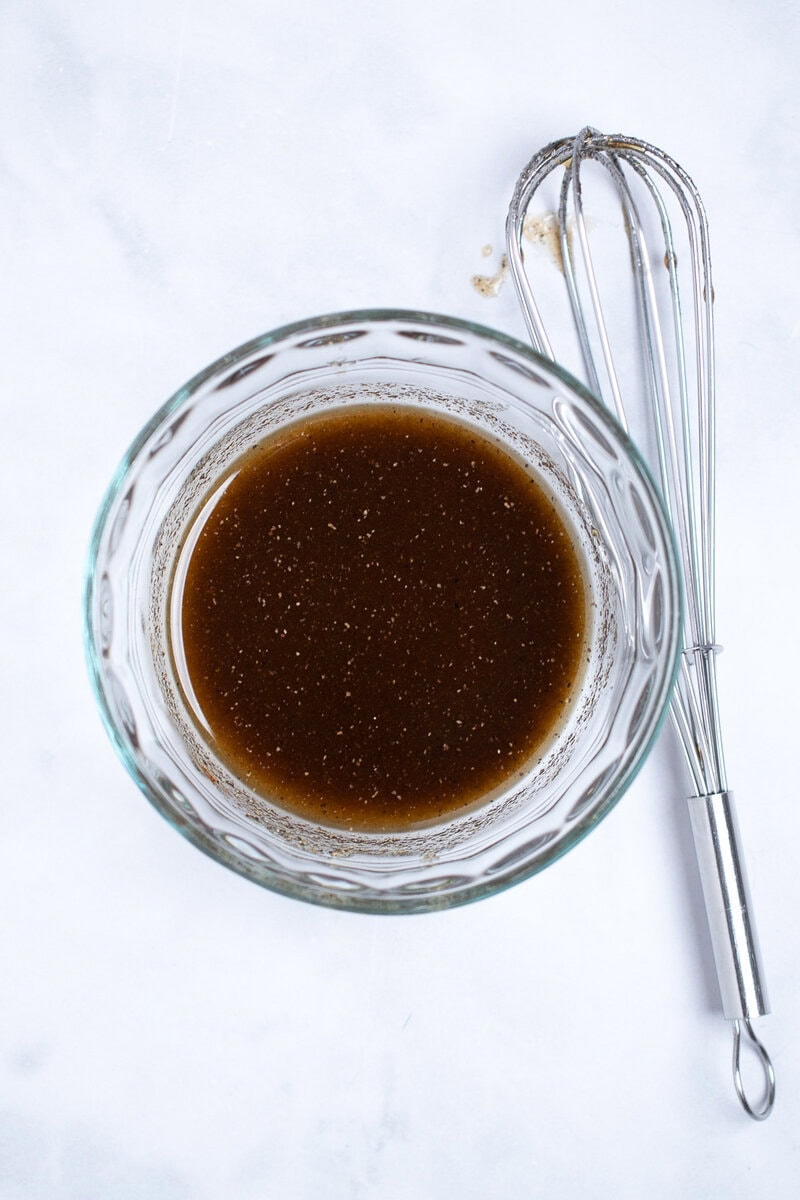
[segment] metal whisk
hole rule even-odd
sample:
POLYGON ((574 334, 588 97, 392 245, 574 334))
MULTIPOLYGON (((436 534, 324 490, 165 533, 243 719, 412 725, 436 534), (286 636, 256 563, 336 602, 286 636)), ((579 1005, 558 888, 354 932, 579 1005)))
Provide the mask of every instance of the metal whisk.
MULTIPOLYGON (((758 1121, 769 1115, 775 1099, 775 1076, 769 1056, 753 1030, 751 1019, 769 1012, 733 803, 725 773, 717 698, 714 611, 714 373, 713 296, 707 220, 698 191, 683 169, 662 151, 642 140, 585 129, 576 136, 553 142, 533 157, 517 182, 506 222, 508 261, 534 347, 555 360, 523 262, 523 249, 533 218, 528 215, 532 199, 554 172, 562 167, 556 224, 552 226, 587 383, 628 429, 619 362, 623 361, 631 382, 630 346, 638 343, 642 352, 626 397, 644 395, 647 425, 636 435, 658 478, 679 551, 685 587, 685 643, 671 711, 695 791, 689 806, 725 1017, 733 1021, 733 1074, 737 1094, 747 1113, 758 1121), (591 178, 612 197, 617 224, 620 204, 633 267, 633 311, 621 324, 622 336, 612 334, 613 316, 625 291, 618 268, 604 291, 601 264, 609 262, 608 243, 585 214, 583 191, 591 178), (740 1061, 743 1032, 759 1058, 765 1073, 765 1093, 756 1106, 746 1096, 740 1061), (679 287, 678 258, 684 282, 679 287)), ((538 220, 540 239, 546 215, 538 220)))

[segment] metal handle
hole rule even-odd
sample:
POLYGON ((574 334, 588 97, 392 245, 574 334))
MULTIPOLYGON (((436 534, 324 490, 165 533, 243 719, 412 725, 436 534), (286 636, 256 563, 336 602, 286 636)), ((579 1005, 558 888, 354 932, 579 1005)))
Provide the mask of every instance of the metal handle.
POLYGON ((752 916, 752 908, 732 794, 728 791, 711 795, 691 797, 689 808, 720 990, 724 1016, 729 1019, 748 1019, 769 1013, 760 954, 752 916))
POLYGON ((734 1081, 739 1098, 746 1111, 756 1119, 764 1119, 773 1108, 775 1094, 775 1076, 768 1054, 752 1030, 751 1018, 768 1014, 769 1007, 749 891, 732 794, 726 791, 692 798, 688 802, 724 1015, 734 1022, 734 1081), (763 1065, 766 1084, 765 1098, 759 1107, 752 1106, 746 1096, 740 1070, 741 1036, 742 1024, 750 1044, 763 1065))

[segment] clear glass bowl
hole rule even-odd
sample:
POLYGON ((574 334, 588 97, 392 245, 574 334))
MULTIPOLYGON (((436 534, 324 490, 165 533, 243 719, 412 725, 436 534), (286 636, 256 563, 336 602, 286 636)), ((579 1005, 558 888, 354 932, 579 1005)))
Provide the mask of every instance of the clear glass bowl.
POLYGON ((263 886, 307 901, 365 912, 414 912, 439 909, 485 896, 533 874, 568 850, 606 814, 635 776, 666 713, 679 648, 680 588, 671 535, 655 488, 634 446, 606 410, 562 370, 508 336, 461 321, 424 313, 378 310, 329 315, 282 328, 250 342, 219 360, 181 389, 147 424, 121 463, 102 505, 92 537, 85 593, 85 629, 89 665, 101 714, 122 760, 142 791, 167 820, 205 853, 263 886), (431 408, 471 424, 532 462, 565 513, 584 562, 592 603, 589 657, 581 688, 568 717, 539 762, 480 806, 427 828, 400 833, 353 833, 314 825, 251 793, 214 755, 185 709, 171 664, 169 636, 170 580, 183 535, 212 480, 251 442, 309 413, 342 406, 388 401, 431 408))

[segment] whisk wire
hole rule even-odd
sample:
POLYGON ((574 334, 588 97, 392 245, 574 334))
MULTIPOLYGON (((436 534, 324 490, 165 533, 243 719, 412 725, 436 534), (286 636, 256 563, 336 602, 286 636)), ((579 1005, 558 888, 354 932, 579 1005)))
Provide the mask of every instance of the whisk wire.
POLYGON ((628 431, 627 420, 604 314, 600 301, 597 277, 594 269, 583 209, 581 181, 579 169, 580 157, 574 153, 569 171, 565 172, 562 187, 560 206, 560 225, 562 232, 562 254, 570 303, 576 328, 579 333, 584 361, 590 384, 597 394, 603 395, 588 333, 588 326, 576 279, 574 255, 569 240, 566 216, 571 186, 575 215, 575 223, 582 254, 594 321, 599 339, 615 415, 624 429, 628 431))
MULTIPOLYGON (((646 146, 650 166, 669 186, 683 213, 690 250, 696 358, 696 377, 699 439, 697 474, 702 502, 697 508, 692 492, 687 492, 690 511, 699 514, 700 550, 694 549, 692 555, 693 577, 702 600, 702 618, 696 630, 698 644, 714 645, 714 547, 715 518, 714 497, 715 429, 713 292, 707 216, 699 192, 686 172, 671 158, 655 147, 646 146)), ((696 473, 690 459, 694 442, 691 434, 689 393, 684 355, 681 377, 681 404, 684 428, 684 446, 688 459, 686 478, 690 486, 696 473)), ((677 301, 676 329, 682 342, 683 321, 680 315, 676 256, 668 241, 667 258, 671 289, 677 301)), ((662 198, 652 179, 639 161, 632 159, 632 163, 645 180, 664 219, 668 220, 662 198)))
POLYGON ((724 791, 726 786, 716 686, 713 587, 714 537, 714 435, 713 372, 708 371, 713 359, 713 318, 710 298, 711 272, 705 216, 698 196, 689 181, 695 212, 668 169, 656 168, 677 196, 686 224, 692 271, 699 437, 693 437, 684 328, 672 227, 664 200, 651 177, 636 159, 631 163, 645 183, 659 212, 666 248, 665 260, 669 275, 679 399, 682 457, 672 416, 673 406, 653 400, 659 430, 666 416, 670 454, 669 467, 662 463, 662 488, 666 497, 676 496, 679 522, 675 522, 681 540, 684 562, 689 564, 686 575, 696 585, 687 589, 687 613, 692 642, 692 650, 684 655, 683 668, 687 681, 686 694, 693 699, 692 712, 698 734, 697 747, 705 794, 724 791), (696 478, 702 500, 698 506, 695 485, 696 478), (694 461, 695 444, 699 461, 694 461))

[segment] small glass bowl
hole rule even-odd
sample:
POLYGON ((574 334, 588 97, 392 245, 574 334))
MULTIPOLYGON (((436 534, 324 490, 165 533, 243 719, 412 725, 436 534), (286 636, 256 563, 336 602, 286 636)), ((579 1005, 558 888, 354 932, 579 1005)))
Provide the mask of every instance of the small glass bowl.
POLYGON ((306 901, 359 911, 396 913, 436 910, 489 895, 536 872, 568 850, 608 812, 638 771, 667 710, 679 650, 680 588, 671 535, 657 492, 635 448, 608 412, 562 370, 508 336, 459 320, 425 313, 379 310, 330 315, 287 326, 248 343, 212 364, 170 399, 139 434, 111 482, 93 531, 85 593, 85 631, 90 672, 105 725, 127 769, 156 809, 202 851, 263 886, 306 901), (566 518, 583 561, 591 602, 589 653, 581 687, 565 722, 529 771, 472 808, 435 825, 400 833, 351 832, 315 825, 252 793, 213 755, 185 708, 171 663, 169 617, 172 572, 186 529, 215 478, 253 441, 310 413, 356 404, 389 403, 426 407, 466 422, 532 463, 566 518))

